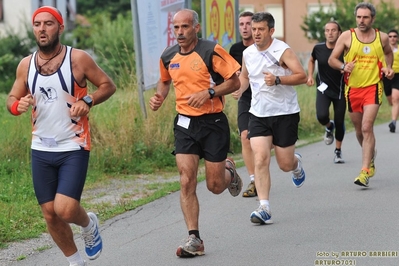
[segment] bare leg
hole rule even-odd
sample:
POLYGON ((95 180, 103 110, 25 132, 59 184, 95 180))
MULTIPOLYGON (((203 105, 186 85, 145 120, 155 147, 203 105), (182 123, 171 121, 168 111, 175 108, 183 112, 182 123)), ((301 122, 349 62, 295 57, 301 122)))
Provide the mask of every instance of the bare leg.
POLYGON ((368 169, 374 152, 375 146, 375 138, 373 130, 374 123, 379 107, 378 105, 368 105, 364 107, 364 113, 349 113, 351 120, 355 127, 357 140, 362 148, 362 168, 368 169))
POLYGON ((254 155, 251 146, 250 141, 247 137, 248 132, 249 131, 245 130, 241 133, 242 153, 243 159, 249 175, 254 175, 255 172, 254 167, 255 169, 254 162, 254 155))
POLYGON ((55 200, 41 205, 42 212, 46 222, 48 230, 54 241, 66 257, 70 256, 77 252, 77 248, 73 237, 73 233, 69 224, 72 223, 82 226, 87 226, 89 223, 89 218, 84 210, 76 200, 61 194, 57 194, 55 200))
MULTIPOLYGON (((181 208, 185 219, 186 225, 188 230, 198 230, 199 228, 198 222, 199 218, 199 204, 196 192, 197 182, 197 177, 199 158, 197 155, 185 154, 176 154, 176 160, 179 171, 181 187, 180 200, 181 208)), ((220 194, 229 186, 232 179, 231 173, 226 168, 226 161, 214 162, 205 161, 206 175, 206 182, 208 190, 209 190, 215 194, 220 194)))
POLYGON ((297 169, 298 163, 298 159, 295 155, 295 145, 294 145, 287 147, 283 147, 275 146, 275 149, 276 159, 279 166, 282 171, 287 172, 297 169))
POLYGON ((255 184, 257 191, 259 200, 269 200, 269 195, 271 187, 271 181, 269 165, 270 166, 272 143, 272 135, 267 137, 254 137, 250 139, 251 146, 254 154, 255 166, 255 184))
POLYGON ((350 118, 354 126, 355 130, 356 137, 360 146, 362 147, 363 140, 362 127, 362 123, 363 115, 362 113, 352 112, 353 113, 349 113, 350 118))
POLYGON ((364 110, 362 122, 362 128, 361 128, 363 136, 362 148, 363 152, 362 167, 368 169, 375 150, 375 145, 374 124, 379 109, 379 105, 368 105, 364 106, 364 110))
POLYGON ((392 105, 391 116, 393 121, 396 121, 398 119, 399 113, 399 89, 392 88, 392 105))
POLYGON ((389 105, 392 106, 392 95, 388 96, 386 96, 387 100, 389 105))
POLYGON ((196 155, 176 154, 176 162, 179 170, 181 187, 180 196, 180 203, 186 224, 188 230, 198 230, 199 210, 199 205, 197 196, 196 192, 197 182, 197 173, 198 169, 199 157, 196 155))

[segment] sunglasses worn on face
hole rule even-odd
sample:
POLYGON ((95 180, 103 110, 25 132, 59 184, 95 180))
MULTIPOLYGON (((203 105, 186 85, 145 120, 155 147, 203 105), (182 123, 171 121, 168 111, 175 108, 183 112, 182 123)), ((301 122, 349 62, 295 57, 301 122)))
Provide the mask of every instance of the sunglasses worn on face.
POLYGON ((394 35, 396 36, 387 36, 390 38, 397 38, 399 36, 394 35))

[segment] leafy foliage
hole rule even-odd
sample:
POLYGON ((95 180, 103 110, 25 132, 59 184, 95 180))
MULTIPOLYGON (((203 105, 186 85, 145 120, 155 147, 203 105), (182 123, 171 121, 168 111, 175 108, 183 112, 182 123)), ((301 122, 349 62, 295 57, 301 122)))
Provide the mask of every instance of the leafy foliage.
POLYGON ((126 15, 131 9, 131 0, 115 0, 111 1, 105 0, 77 0, 78 13, 88 16, 94 16, 98 13, 106 13, 110 14, 111 19, 115 18, 119 15, 126 15))
POLYGON ((20 60, 24 57, 30 54, 30 50, 33 44, 32 40, 28 37, 20 37, 10 31, 6 33, 6 37, 0 38, 0 92, 8 92, 12 86, 15 79, 16 69, 18 65, 20 60))
MULTIPOLYGON (((354 12, 356 6, 359 2, 356 0, 334 0, 326 12, 323 8, 319 0, 319 10, 304 17, 304 21, 300 28, 304 31, 306 37, 310 40, 325 41, 323 25, 330 20, 335 20, 340 24, 343 31, 356 26, 356 22, 354 12)), ((376 19, 373 26, 374 27, 386 32, 392 29, 398 29, 399 21, 399 10, 396 9, 392 1, 381 0, 379 4, 375 4, 371 1, 374 5, 376 9, 376 19)))
POLYGON ((104 14, 95 17, 96 23, 92 23, 92 26, 90 30, 90 37, 92 46, 91 48, 96 56, 96 60, 100 67, 114 79, 120 79, 122 75, 126 78, 133 76, 135 72, 135 63, 132 21, 131 12, 128 12, 124 15, 119 14, 115 19, 111 20, 111 17, 104 13, 104 14))

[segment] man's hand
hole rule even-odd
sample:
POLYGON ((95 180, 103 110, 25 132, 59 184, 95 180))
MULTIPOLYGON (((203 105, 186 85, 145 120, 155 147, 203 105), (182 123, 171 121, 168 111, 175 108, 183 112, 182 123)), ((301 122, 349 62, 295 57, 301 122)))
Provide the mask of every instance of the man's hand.
POLYGON ((351 73, 353 70, 355 66, 355 64, 357 60, 352 60, 354 61, 349 62, 344 65, 344 69, 340 71, 342 72, 340 73, 348 72, 346 73, 351 73))
POLYGON ((387 78, 391 80, 394 76, 395 72, 392 68, 382 68, 381 71, 385 76, 387 78))
POLYGON ((157 93, 155 93, 153 97, 151 97, 149 101, 150 109, 154 111, 157 111, 161 106, 164 100, 164 97, 161 95, 157 93))
POLYGON ((237 100, 242 96, 243 92, 243 91, 239 89, 237 90, 232 93, 231 94, 233 98, 237 100))
POLYGON ((34 101, 32 95, 30 94, 25 95, 27 96, 22 97, 19 101, 19 103, 17 109, 19 113, 23 113, 29 110, 29 107, 33 105, 34 101))
POLYGON ((315 83, 314 84, 314 80, 313 76, 309 76, 306 83, 308 87, 309 86, 313 86, 315 83))
POLYGON ((188 105, 194 108, 200 108, 206 101, 210 99, 210 95, 208 91, 209 90, 205 90, 189 95, 186 97, 188 105))
POLYGON ((90 111, 90 107, 82 100, 79 100, 72 104, 72 105, 70 109, 70 116, 73 117, 79 117, 87 115, 90 111))
POLYGON ((273 86, 275 85, 276 77, 276 76, 269 72, 263 72, 265 75, 265 79, 264 77, 265 83, 268 86, 273 86))

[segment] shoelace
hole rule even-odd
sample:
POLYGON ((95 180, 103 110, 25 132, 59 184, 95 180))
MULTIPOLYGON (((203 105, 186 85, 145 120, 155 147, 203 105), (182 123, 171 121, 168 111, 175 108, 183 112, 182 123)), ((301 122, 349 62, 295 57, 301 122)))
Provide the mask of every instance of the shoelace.
POLYGON ((229 161, 228 163, 229 165, 230 166, 225 168, 230 172, 232 178, 231 185, 236 186, 234 185, 238 185, 237 184, 236 176, 234 170, 233 166, 234 167, 233 163, 229 161))
POLYGON ((270 217, 271 215, 270 216, 270 211, 266 209, 268 208, 261 206, 259 206, 257 210, 257 211, 260 215, 262 211, 263 212, 266 214, 266 217, 270 217))
POLYGON ((184 247, 185 245, 186 247, 193 246, 197 246, 201 244, 199 243, 201 243, 199 239, 197 238, 188 237, 185 241, 184 247))
POLYGON ((292 172, 294 173, 294 178, 297 179, 301 179, 302 171, 303 171, 301 167, 301 171, 300 169, 299 173, 292 172))
POLYGON ((94 225, 90 230, 89 232, 82 232, 82 237, 85 243, 85 245, 90 247, 94 246, 95 242, 95 235, 96 229, 94 225))

